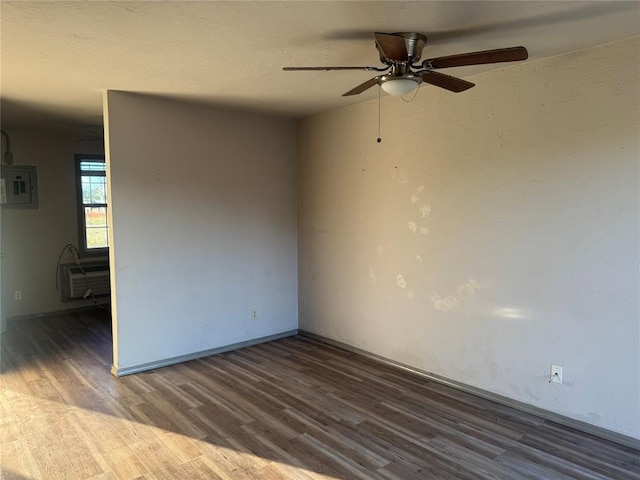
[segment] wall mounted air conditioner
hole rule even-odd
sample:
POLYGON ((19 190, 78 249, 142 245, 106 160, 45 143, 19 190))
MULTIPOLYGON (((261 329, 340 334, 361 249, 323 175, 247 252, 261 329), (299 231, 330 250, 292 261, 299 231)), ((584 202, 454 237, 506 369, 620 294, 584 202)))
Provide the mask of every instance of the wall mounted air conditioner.
POLYGON ((81 300, 86 298, 99 297, 104 297, 110 295, 110 283, 109 266, 105 263, 85 263, 81 267, 75 264, 70 264, 62 265, 61 271, 62 301, 68 301, 81 300))

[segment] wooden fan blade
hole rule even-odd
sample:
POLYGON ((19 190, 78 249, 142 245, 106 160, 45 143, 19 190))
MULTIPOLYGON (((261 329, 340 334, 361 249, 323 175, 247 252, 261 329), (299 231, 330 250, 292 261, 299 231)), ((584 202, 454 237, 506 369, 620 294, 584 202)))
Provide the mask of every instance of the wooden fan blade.
POLYGON ((455 77, 432 71, 427 72, 422 74, 421 77, 424 82, 443 88, 456 93, 464 91, 475 86, 475 84, 455 77))
POLYGON ((378 83, 380 77, 378 76, 372 78, 361 84, 349 91, 343 94, 342 96, 350 96, 359 94, 372 87, 378 83))
POLYGON ((408 62, 408 55, 405 38, 399 35, 397 35, 375 32, 374 35, 377 45, 385 57, 390 60, 400 62, 408 62))
POLYGON ((350 66, 341 66, 337 67, 331 66, 325 67, 283 67, 283 71, 320 71, 343 70, 377 70, 377 67, 370 67, 366 66, 362 67, 350 66))
POLYGON ((474 52, 441 57, 426 60, 422 65, 428 65, 432 68, 444 68, 473 65, 506 62, 526 60, 528 57, 528 53, 525 47, 520 46, 514 47, 474 52))

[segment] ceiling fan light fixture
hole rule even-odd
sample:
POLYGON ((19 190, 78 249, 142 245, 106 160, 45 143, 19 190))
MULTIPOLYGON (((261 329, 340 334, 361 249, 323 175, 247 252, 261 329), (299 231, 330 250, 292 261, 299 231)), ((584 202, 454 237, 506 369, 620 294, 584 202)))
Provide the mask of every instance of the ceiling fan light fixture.
POLYGON ((418 88, 419 84, 417 80, 410 78, 393 78, 384 81, 381 85, 381 88, 388 94, 394 96, 402 96, 412 92, 418 88))

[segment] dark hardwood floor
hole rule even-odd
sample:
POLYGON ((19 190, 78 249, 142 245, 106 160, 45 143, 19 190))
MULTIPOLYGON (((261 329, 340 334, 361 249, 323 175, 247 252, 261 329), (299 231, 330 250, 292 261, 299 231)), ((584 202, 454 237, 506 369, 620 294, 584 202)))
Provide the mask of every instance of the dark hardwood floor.
POLYGON ((640 452, 450 388, 302 337, 295 337, 118 379, 111 377, 111 337, 109 317, 101 310, 11 322, 2 339, 0 414, 2 478, 11 479, 340 479, 640 479, 640 452))

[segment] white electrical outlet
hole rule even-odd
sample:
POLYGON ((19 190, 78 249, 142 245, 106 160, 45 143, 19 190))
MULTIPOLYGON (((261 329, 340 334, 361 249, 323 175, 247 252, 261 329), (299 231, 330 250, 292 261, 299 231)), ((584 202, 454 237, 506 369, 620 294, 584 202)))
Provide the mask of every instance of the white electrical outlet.
POLYGON ((22 300, 22 292, 20 291, 15 291, 14 298, 17 302, 18 301, 22 300))
POLYGON ((252 309, 251 312, 251 320, 257 320, 258 318, 258 313, 257 309, 252 309))
POLYGON ((555 365, 551 365, 550 374, 550 382, 562 384, 563 382, 563 367, 555 365))

